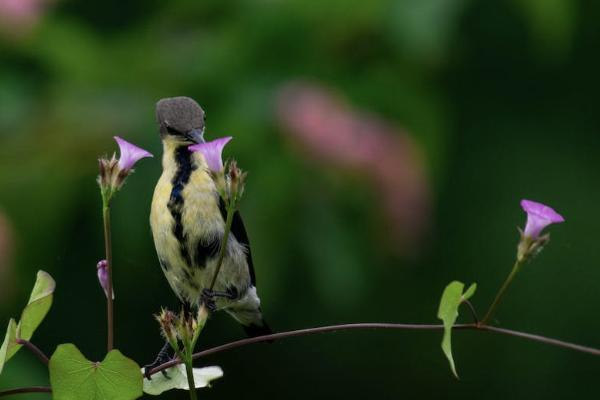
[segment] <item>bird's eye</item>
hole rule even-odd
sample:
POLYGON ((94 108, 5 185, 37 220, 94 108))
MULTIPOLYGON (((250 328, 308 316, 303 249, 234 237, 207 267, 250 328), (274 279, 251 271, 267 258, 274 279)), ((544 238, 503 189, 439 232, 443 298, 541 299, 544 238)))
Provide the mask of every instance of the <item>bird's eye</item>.
POLYGON ((172 135, 180 135, 180 132, 173 128, 167 125, 166 128, 167 132, 172 135))

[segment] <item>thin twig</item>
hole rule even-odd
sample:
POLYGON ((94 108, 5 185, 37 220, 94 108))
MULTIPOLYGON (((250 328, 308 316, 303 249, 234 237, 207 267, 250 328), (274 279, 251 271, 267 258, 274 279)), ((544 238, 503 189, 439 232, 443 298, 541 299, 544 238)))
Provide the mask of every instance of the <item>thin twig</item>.
POLYGON ((23 387, 0 391, 0 397, 16 394, 31 393, 50 393, 52 392, 50 387, 38 386, 34 386, 30 387, 23 387))
POLYGON ((523 264, 522 260, 518 258, 515 262, 511 271, 506 279, 503 283, 498 292, 493 302, 490 307, 481 321, 481 324, 485 325, 489 322, 493 315, 498 305, 499 305, 511 283, 523 264))
POLYGON ((519 337, 534 341, 569 349, 593 355, 600 356, 600 349, 580 345, 534 334, 517 331, 486 325, 480 325, 477 329, 498 333, 519 337))
MULTIPOLYGON (((384 323, 356 323, 354 324, 346 324, 326 326, 289 331, 239 340, 211 348, 194 354, 194 360, 210 355, 251 344, 293 337, 346 330, 369 329, 423 330, 444 330, 443 324, 406 324, 384 323)), ((481 324, 456 324, 453 328, 457 330, 476 330, 485 331, 522 338, 597 356, 600 356, 600 349, 580 345, 543 336, 481 324)), ((14 394, 40 392, 52 392, 49 387, 34 386, 0 391, 0 397, 14 394)), ((154 374, 181 363, 181 359, 174 359, 159 366, 150 371, 150 375, 154 374)), ((21 341, 23 345, 34 351, 27 343, 37 349, 34 345, 27 341, 21 341)))
POLYGON ((463 301, 462 299, 462 303, 466 304, 468 307, 474 320, 474 323, 478 324, 479 322, 479 318, 475 309, 471 302, 468 300, 464 299, 463 301))
POLYGON ((39 360, 47 366, 49 364, 49 360, 47 356, 36 346, 32 343, 26 340, 22 339, 17 339, 16 341, 17 343, 22 345, 32 352, 39 360))
POLYGON ((192 361, 188 358, 185 364, 189 390, 190 400, 197 400, 197 394, 196 389, 193 372, 193 365, 192 361))
POLYGON ((114 341, 114 317, 113 292, 114 294, 112 275, 112 249, 111 230, 110 209, 110 205, 104 203, 103 210, 104 238, 105 240, 105 253, 107 264, 108 281, 107 294, 107 351, 109 352, 113 349, 114 341))
MULTIPOLYGON (((443 329, 443 325, 434 324, 430 325, 426 324, 405 324, 383 323, 356 323, 352 324, 344 324, 301 329, 242 339, 198 352, 193 355, 193 359, 195 360, 205 356, 224 351, 251 344, 293 337, 344 330, 361 329, 393 329, 416 330, 438 330, 443 329)), ((151 375, 181 363, 181 360, 174 359, 158 366, 150 371, 151 375)))
MULTIPOLYGON (((384 323, 355 323, 353 324, 346 324, 326 326, 296 330, 243 339, 218 346, 196 353, 192 356, 194 360, 210 355, 251 344, 293 337, 322 333, 346 330, 369 329, 423 330, 443 330, 444 326, 440 324, 406 324, 384 323)), ((538 335, 532 334, 485 325, 475 324, 456 324, 453 328, 457 330, 478 330, 494 332, 506 335, 520 337, 547 344, 570 349, 581 352, 598 356, 600 355, 600 350, 538 335)), ((181 363, 181 360, 175 359, 158 366, 150 371, 150 375, 154 374, 181 363)))

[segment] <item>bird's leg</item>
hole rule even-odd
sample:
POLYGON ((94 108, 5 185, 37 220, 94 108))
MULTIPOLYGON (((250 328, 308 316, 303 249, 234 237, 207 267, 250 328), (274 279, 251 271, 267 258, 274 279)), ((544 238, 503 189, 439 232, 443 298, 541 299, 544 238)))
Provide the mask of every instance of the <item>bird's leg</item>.
MULTIPOLYGON (((166 362, 170 361, 173 358, 170 356, 170 352, 171 346, 167 341, 161 349, 158 354, 154 362, 150 364, 144 366, 144 375, 148 380, 152 380, 150 373, 151 370, 161 365, 166 362)), ((165 370, 161 370, 162 374, 168 379, 170 379, 165 370)))
POLYGON ((207 288, 203 289, 203 295, 211 298, 218 297, 226 298, 231 300, 236 299, 238 295, 236 291, 219 291, 211 290, 207 288))
POLYGON ((205 292, 209 290, 208 289, 204 289, 201 295, 201 301, 204 306, 208 309, 210 313, 216 312, 217 309, 214 297, 205 292))

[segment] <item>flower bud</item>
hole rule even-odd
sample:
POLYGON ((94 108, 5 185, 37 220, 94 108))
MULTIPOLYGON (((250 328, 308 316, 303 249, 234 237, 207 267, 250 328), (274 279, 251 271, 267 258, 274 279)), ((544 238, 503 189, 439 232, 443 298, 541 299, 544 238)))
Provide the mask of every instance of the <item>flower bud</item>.
POLYGON ((99 158, 99 171, 98 182, 103 192, 108 193, 114 189, 115 174, 118 173, 118 161, 113 154, 111 159, 105 158, 99 158))
POLYGON ((201 326, 203 326, 207 320, 209 316, 209 312, 205 305, 203 305, 199 307, 197 317, 198 321, 201 326))
MULTIPOLYGON (((107 298, 108 298, 109 282, 108 269, 108 265, 107 260, 102 260, 97 263, 97 274, 99 282, 107 298)), ((114 289, 112 292, 112 298, 114 301, 114 289)))
POLYGON ((230 198, 237 202, 243 195, 246 173, 241 171, 237 165, 236 161, 234 159, 229 165, 228 172, 229 190, 230 198))
POLYGON ((177 336, 183 341, 184 345, 193 337, 192 320, 193 318, 187 314, 183 309, 179 314, 176 320, 175 327, 177 332, 177 336))
POLYGON ((159 322, 162 334, 176 351, 177 345, 177 332, 175 326, 176 321, 176 317, 174 313, 169 310, 162 308, 161 313, 155 316, 156 320, 159 322))

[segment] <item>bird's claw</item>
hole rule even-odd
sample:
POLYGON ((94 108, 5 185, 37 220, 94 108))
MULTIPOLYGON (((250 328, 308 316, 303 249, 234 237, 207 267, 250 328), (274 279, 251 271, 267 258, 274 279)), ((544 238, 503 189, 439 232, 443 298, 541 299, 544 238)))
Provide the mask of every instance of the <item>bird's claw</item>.
POLYGON ((208 310, 212 313, 216 312, 217 309, 215 299, 214 292, 210 290, 205 288, 202 292, 201 299, 202 300, 202 304, 205 305, 208 310))
MULTIPOLYGON (((152 380, 150 372, 155 368, 169 361, 172 359, 169 353, 170 346, 169 343, 165 343, 165 344, 158 354, 154 362, 150 364, 144 366, 144 375, 148 380, 152 380)), ((165 378, 170 379, 165 369, 161 371, 165 378)))
MULTIPOLYGON (((152 380, 152 376, 150 373, 152 370, 162 364, 163 363, 155 363, 157 362, 144 366, 144 377, 149 380, 152 380)), ((161 370, 162 375, 167 379, 171 379, 166 370, 161 370)))

